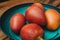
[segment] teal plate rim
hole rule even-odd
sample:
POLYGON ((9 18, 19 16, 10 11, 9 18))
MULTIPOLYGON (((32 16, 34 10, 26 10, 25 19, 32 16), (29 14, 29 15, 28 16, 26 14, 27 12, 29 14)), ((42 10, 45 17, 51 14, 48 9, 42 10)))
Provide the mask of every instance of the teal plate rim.
MULTIPOLYGON (((4 18, 4 16, 6 13, 8 11, 18 6, 30 4, 33 4, 33 2, 26 2, 28 3, 24 3, 16 5, 10 8, 4 12, 0 19, 4 18)), ((49 6, 54 8, 58 10, 59 12, 60 13, 59 9, 60 11, 60 9, 56 7, 52 6, 48 4, 43 4, 44 5, 48 6, 46 5, 48 5, 49 8, 49 6)), ((2 28, 2 26, 0 22, 2 31, 8 36, 11 38, 11 37, 4 32, 2 28)), ((15 39, 17 38, 12 38, 15 39)), ((0 21, 1 22, 1 19, 0 21)))

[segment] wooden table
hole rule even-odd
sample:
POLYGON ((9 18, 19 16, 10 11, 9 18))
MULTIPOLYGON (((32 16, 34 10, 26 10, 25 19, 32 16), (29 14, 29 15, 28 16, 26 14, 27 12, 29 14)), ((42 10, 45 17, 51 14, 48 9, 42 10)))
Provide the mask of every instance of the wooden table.
MULTIPOLYGON (((12 0, 8 1, 0 3, 0 16, 7 10, 12 7, 19 4, 26 2, 40 2, 45 4, 49 4, 57 7, 60 8, 60 0, 12 0)), ((4 34, 0 28, 0 40, 11 40, 11 38, 7 37, 8 36, 4 34)))

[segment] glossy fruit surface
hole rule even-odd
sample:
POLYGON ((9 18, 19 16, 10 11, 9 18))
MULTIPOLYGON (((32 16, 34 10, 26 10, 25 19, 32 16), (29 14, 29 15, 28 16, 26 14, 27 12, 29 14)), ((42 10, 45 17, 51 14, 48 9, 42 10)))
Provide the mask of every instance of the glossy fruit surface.
MULTIPOLYGON (((22 40, 20 36, 19 35, 15 35, 15 33, 11 30, 9 22, 10 22, 10 20, 11 16, 17 13, 20 13, 24 15, 27 8, 31 6, 30 5, 34 4, 32 3, 22 3, 24 4, 20 4, 15 6, 11 8, 2 14, 4 15, 1 16, 1 20, 2 26, 0 26, 3 32, 9 36, 7 37, 13 38, 11 39, 18 40, 16 39, 21 40, 22 40), (8 29, 8 30, 7 31, 7 29, 8 29)), ((54 37, 57 32, 59 33, 57 37, 53 38, 55 39, 59 37, 60 35, 59 36, 60 32, 60 25, 59 28, 55 31, 52 32, 46 29, 47 30, 43 32, 45 32, 44 35, 45 40, 47 37, 48 40, 54 37), (46 36, 45 34, 46 32, 46 36), (48 37, 48 35, 49 35, 49 36, 48 37)), ((45 4, 43 4, 44 8, 47 10, 52 8, 56 10, 60 13, 60 9, 58 9, 58 8, 51 5, 45 4)))
POLYGON ((44 6, 42 4, 38 3, 34 3, 33 5, 32 3, 32 6, 36 6, 37 7, 43 11, 44 11, 44 6))
MULTIPOLYGON (((27 21, 31 23, 35 23, 41 25, 45 25, 46 23, 44 11, 43 11, 39 8, 35 6, 30 6, 26 11, 25 16, 27 21)), ((35 4, 34 3, 34 5, 35 5, 35 4)))
POLYGON ((18 13, 16 14, 15 14, 11 17, 10 22, 10 26, 12 30, 16 33, 18 33, 23 25, 25 24, 25 19, 23 15, 18 13))
POLYGON ((45 12, 47 24, 47 28, 51 30, 56 30, 58 28, 59 24, 59 14, 56 10, 52 9, 50 9, 45 12))
POLYGON ((28 24, 24 26, 23 27, 21 30, 20 34, 23 40, 36 40, 39 36, 43 36, 44 31, 43 30, 39 25, 32 23, 30 24, 28 24))

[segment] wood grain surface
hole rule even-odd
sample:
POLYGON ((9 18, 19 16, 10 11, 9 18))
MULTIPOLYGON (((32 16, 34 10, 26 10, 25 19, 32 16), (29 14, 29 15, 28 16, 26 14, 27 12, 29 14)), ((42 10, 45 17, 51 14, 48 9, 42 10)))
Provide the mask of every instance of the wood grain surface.
MULTIPOLYGON (((0 16, 7 10, 12 7, 19 4, 27 2, 40 2, 45 4, 49 4, 57 7, 60 8, 60 0, 12 0, 8 1, 0 3, 0 16)), ((0 40, 11 40, 11 38, 7 37, 8 36, 4 34, 0 28, 0 40)))

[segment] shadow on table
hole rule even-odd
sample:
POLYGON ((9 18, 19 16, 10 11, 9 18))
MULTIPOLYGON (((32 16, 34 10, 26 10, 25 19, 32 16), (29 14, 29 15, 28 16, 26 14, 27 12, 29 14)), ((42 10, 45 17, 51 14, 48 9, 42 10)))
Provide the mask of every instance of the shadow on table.
POLYGON ((9 0, 0 0, 0 4, 2 2, 8 1, 9 0))

